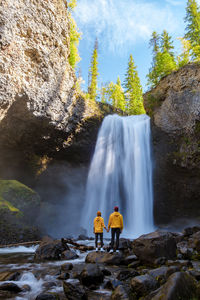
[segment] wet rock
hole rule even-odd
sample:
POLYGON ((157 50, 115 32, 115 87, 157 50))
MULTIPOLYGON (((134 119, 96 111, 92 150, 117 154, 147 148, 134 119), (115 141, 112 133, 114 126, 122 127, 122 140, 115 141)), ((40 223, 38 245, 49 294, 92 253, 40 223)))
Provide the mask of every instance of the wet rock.
POLYGON ((191 259, 192 256, 194 251, 192 247, 191 249, 188 245, 188 242, 187 241, 183 241, 178 243, 177 244, 177 248, 179 252, 182 256, 182 258, 187 259, 191 259))
POLYGON ((121 281, 126 280, 129 278, 134 277, 139 275, 139 273, 135 270, 132 271, 128 270, 123 270, 119 272, 116 278, 121 281))
POLYGON ((104 275, 105 276, 110 276, 111 274, 111 273, 108 269, 104 268, 100 267, 102 268, 100 268, 102 272, 104 275))
POLYGON ((115 290, 118 286, 122 284, 119 280, 114 280, 116 279, 112 280, 109 280, 106 282, 105 283, 103 287, 105 288, 103 289, 115 290))
POLYGON ((158 287, 158 283, 154 278, 147 274, 145 275, 137 276, 132 279, 131 282, 131 288, 134 293, 136 293, 137 297, 144 296, 148 294, 151 291, 157 288, 158 287))
POLYGON ((22 286, 22 290, 23 292, 27 292, 31 291, 31 287, 27 284, 26 284, 22 286))
POLYGON ((70 278, 70 277, 69 273, 61 273, 57 278, 57 279, 62 280, 66 280, 70 278))
POLYGON ((132 244, 133 250, 136 255, 139 259, 141 261, 144 263, 148 263, 153 264, 156 259, 163 256, 167 258, 168 259, 172 259, 176 258, 176 244, 174 236, 171 233, 162 231, 155 231, 155 232, 148 234, 143 235, 133 241, 132 244))
POLYGON ((130 298, 129 299, 129 294, 126 290, 122 285, 119 285, 114 291, 111 296, 111 300, 129 300, 130 298))
POLYGON ((122 260, 121 264, 126 265, 128 265, 132 263, 133 262, 137 261, 138 259, 136 255, 131 255, 126 257, 122 260))
POLYGON ((128 265, 128 268, 138 268, 136 267, 140 266, 141 262, 140 264, 140 261, 136 260, 138 261, 134 261, 128 265))
POLYGON ((38 295, 35 299, 36 300, 59 300, 60 299, 58 295, 54 295, 50 293, 42 293, 38 295))
POLYGON ((103 273, 99 267, 99 266, 90 264, 92 265, 86 265, 86 266, 80 274, 80 281, 83 285, 88 286, 94 285, 98 285, 102 283, 104 278, 104 274, 103 273))
POLYGON ((160 284, 164 283, 170 275, 180 270, 179 269, 178 267, 168 267, 164 266, 162 267, 151 270, 150 269, 147 273, 152 277, 157 280, 160 284))
POLYGON ((119 240, 119 250, 123 250, 121 251, 126 250, 127 250, 132 248, 131 243, 131 241, 129 239, 121 238, 119 240))
POLYGON ((199 253, 200 251, 200 231, 199 231, 195 233, 191 236, 190 237, 189 241, 189 245, 193 246, 199 253))
POLYGON ((182 232, 184 236, 189 237, 191 235, 192 235, 197 232, 200 231, 200 226, 195 226, 191 227, 188 227, 183 229, 183 232, 182 232))
POLYGON ((166 300, 176 300, 174 299, 188 300, 196 297, 197 289, 197 287, 195 279, 191 276, 183 272, 176 272, 170 276, 167 282, 163 285, 158 293, 151 299, 154 300, 161 300, 159 299, 166 300))
POLYGON ((121 253, 108 253, 94 252, 90 252, 87 256, 85 260, 86 263, 99 263, 111 265, 120 265, 124 258, 123 254, 121 253))
POLYGON ((79 257, 75 251, 69 250, 65 250, 67 251, 62 252, 61 257, 62 259, 67 260, 73 260, 79 257))
POLYGON ((200 271, 194 270, 188 270, 188 272, 187 270, 188 274, 192 276, 198 281, 200 280, 200 271))
POLYGON ((35 255, 35 259, 38 260, 57 260, 61 259, 61 255, 64 251, 69 250, 70 250, 67 244, 63 243, 59 240, 54 240, 48 237, 44 237, 40 245, 37 249, 35 255))
POLYGON ((86 293, 83 287, 76 284, 74 284, 67 282, 64 281, 63 283, 63 287, 65 295, 67 300, 79 300, 77 299, 83 300, 87 300, 88 298, 86 293))
POLYGON ((0 291, 9 291, 14 293, 18 293, 22 291, 22 289, 17 285, 13 283, 5 283, 1 285, 0 286, 0 291))
POLYGON ((61 266, 61 271, 65 272, 69 271, 73 269, 73 264, 71 263, 66 263, 62 265, 61 266))
POLYGON ((47 281, 49 282, 44 282, 43 284, 43 288, 44 286, 47 290, 52 288, 56 286, 56 283, 53 281, 47 281))
POLYGON ((82 234, 78 236, 77 240, 89 240, 89 237, 83 234, 82 234))
POLYGON ((20 275, 20 273, 18 272, 13 272, 8 271, 4 272, 1 272, 0 275, 0 281, 14 281, 19 279, 20 275))
POLYGON ((167 259, 165 258, 167 257, 160 257, 154 260, 154 262, 155 265, 164 265, 165 264, 167 259))
POLYGON ((174 261, 170 260, 165 263, 169 266, 175 266, 180 268, 185 267, 192 267, 192 265, 191 261, 187 260, 176 260, 174 261))

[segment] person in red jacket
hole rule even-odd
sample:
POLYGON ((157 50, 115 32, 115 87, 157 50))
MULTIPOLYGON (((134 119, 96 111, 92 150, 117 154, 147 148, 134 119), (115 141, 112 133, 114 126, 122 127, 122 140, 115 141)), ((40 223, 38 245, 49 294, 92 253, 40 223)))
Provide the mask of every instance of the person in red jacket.
POLYGON ((104 220, 101 216, 101 212, 99 211, 97 212, 97 216, 94 220, 93 225, 94 223, 94 228, 93 228, 95 235, 95 239, 96 253, 98 250, 98 236, 100 236, 101 246, 101 250, 100 248, 101 252, 105 251, 103 249, 103 229, 104 227, 107 231, 105 224, 104 226, 104 220))

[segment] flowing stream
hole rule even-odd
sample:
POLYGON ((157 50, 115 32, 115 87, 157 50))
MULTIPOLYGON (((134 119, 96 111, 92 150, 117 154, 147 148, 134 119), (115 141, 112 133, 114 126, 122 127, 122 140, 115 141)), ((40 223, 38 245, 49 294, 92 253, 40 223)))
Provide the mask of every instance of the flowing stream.
POLYGON ((92 227, 88 230, 88 224, 92 224, 97 211, 101 211, 107 225, 109 214, 113 211, 113 207, 117 205, 124 218, 124 230, 123 235, 132 238, 154 230, 153 219, 153 200, 152 177, 151 137, 150 128, 150 119, 147 115, 143 115, 123 117, 116 115, 109 115, 104 120, 100 129, 93 158, 91 164, 88 177, 86 195, 86 201, 83 210, 83 214, 82 223, 87 230, 91 233, 92 227))

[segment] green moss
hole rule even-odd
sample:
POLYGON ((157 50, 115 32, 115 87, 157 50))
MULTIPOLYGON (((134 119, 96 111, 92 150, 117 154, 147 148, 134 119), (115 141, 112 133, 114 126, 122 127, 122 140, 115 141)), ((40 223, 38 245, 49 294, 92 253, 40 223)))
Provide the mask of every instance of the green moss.
POLYGON ((15 180, 0 180, 0 207, 6 207, 11 211, 19 212, 19 211, 23 212, 27 209, 33 207, 38 206, 40 202, 40 198, 37 193, 32 190, 32 189, 21 183, 15 180))

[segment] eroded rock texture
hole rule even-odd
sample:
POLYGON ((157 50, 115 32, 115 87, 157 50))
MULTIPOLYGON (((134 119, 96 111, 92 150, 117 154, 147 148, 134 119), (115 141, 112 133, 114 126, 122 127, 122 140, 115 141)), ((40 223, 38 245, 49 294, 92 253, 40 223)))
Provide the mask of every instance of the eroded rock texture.
POLYGON ((145 94, 145 106, 147 111, 152 117, 152 126, 155 166, 154 179, 155 183, 154 187, 155 199, 155 217, 157 223, 168 223, 179 218, 198 218, 200 214, 200 191, 199 187, 200 183, 200 64, 190 64, 162 79, 156 88, 145 94))
POLYGON ((103 116, 102 109, 96 104, 85 99, 76 92, 76 79, 73 71, 68 61, 69 53, 69 22, 66 1, 62 0, 18 0, 14 1, 2 0, 0 4, 0 151, 1 155, 0 164, 0 176, 8 178, 13 177, 21 180, 44 170, 46 165, 54 158, 79 161, 89 160, 96 140, 97 131, 103 116))

